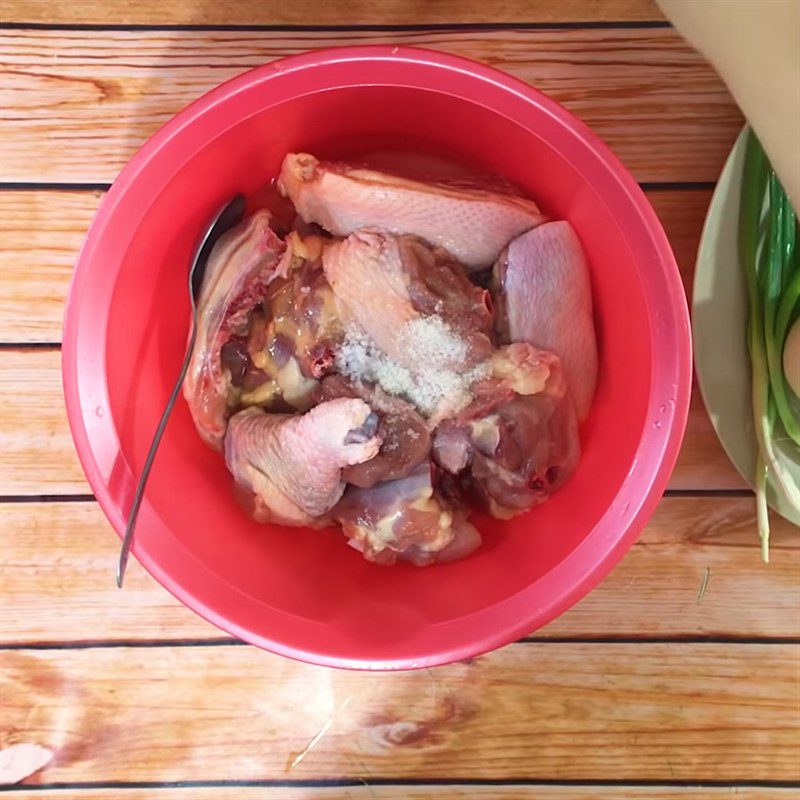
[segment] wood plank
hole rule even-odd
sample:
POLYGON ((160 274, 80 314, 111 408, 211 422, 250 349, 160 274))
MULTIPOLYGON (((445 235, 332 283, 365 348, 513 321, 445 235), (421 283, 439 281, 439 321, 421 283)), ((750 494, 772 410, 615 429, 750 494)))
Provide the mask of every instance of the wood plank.
POLYGON ((31 784, 78 781, 130 781, 225 780, 353 778, 367 780, 397 776, 418 778, 547 779, 711 780, 724 781, 800 779, 797 756, 800 649, 797 645, 613 644, 529 644, 517 644, 478 659, 431 670, 388 674, 339 671, 303 665, 247 647, 115 648, 4 652, 2 744, 34 742, 54 751, 53 761, 29 779, 31 784))
MULTIPOLYGON (((4 221, 0 233, 0 341, 11 343, 57 342, 61 339, 63 308, 74 262, 84 235, 103 196, 103 192, 74 190, 6 190, 0 192, 0 217, 4 221), (30 313, 35 303, 36 314, 30 313)), ((646 193, 664 227, 674 251, 688 293, 690 293, 699 238, 711 194, 710 190, 685 190, 651 190, 646 193)))
POLYGON ((22 350, 15 351, 1 350, 0 355, 0 424, 3 452, 0 461, 0 495, 78 494, 91 492, 81 468, 68 427, 61 383, 59 351, 22 350))
MULTIPOLYGON (((43 342, 60 340, 63 306, 74 256, 101 196, 95 192, 55 191, 0 191, 0 209, 4 222, 0 243, 0 326, 3 342, 43 342), (29 313, 34 302, 38 313, 29 313)), ((70 438, 63 435, 66 423, 62 409, 57 355, 27 352, 22 355, 6 352, 2 357, 5 392, 4 405, 25 428, 33 418, 47 423, 30 434, 17 427, 1 472, 5 493, 84 492, 88 490, 74 456, 70 438), (31 403, 35 403, 37 416, 31 416, 31 403)), ((694 393, 688 433, 672 483, 673 488, 739 488, 745 485, 723 453, 698 394, 694 393)), ((648 193, 670 239, 687 288, 691 285, 697 243, 710 191, 652 191, 648 193)))
MULTIPOLYGON (((101 196, 95 192, 55 191, 0 191, 0 212, 4 221, 0 239, 0 340, 7 342, 60 342, 63 307, 74 257, 101 196), (35 302, 37 314, 30 314, 30 308, 35 302)), ((746 485, 730 464, 721 448, 695 387, 686 439, 672 483, 673 488, 741 488, 746 485)), ((649 191, 648 196, 664 226, 674 250, 686 288, 690 292, 697 246, 710 194, 707 190, 683 190, 679 191, 649 191)))
POLYGON ((110 181, 141 143, 173 114, 208 89, 246 69, 288 54, 323 46, 372 43, 412 44, 460 54, 491 64, 537 86, 570 108, 607 140, 640 181, 714 181, 742 123, 740 112, 712 68, 670 28, 649 29, 554 29, 482 31, 465 30, 385 32, 351 31, 341 33, 225 31, 90 31, 4 30, 0 42, 3 52, 4 157, 1 177, 7 181, 110 181))
POLYGON ((0 342, 60 342, 63 308, 75 259, 83 237, 102 197, 102 192, 76 191, 71 192, 1 191, 0 196, 0 217, 3 223, 0 229, 0 342))
MULTIPOLYGON (((665 498, 662 502, 636 545, 605 581, 575 607, 535 634, 539 637, 800 637, 800 591, 796 582, 800 569, 800 535, 785 521, 775 518, 769 567, 761 563, 756 531, 754 501, 749 498, 665 498)), ((0 577, 3 587, 3 618, 0 624, 0 643, 10 644, 86 642, 101 638, 112 641, 221 638, 225 634, 185 608, 132 560, 122 594, 112 582, 120 543, 96 503, 20 503, 0 505, 3 544, 0 550, 0 577)))
POLYGON ((480 0, 387 0, 377 3, 366 0, 350 0, 345 5, 317 0, 296 0, 292 4, 274 0, 237 0, 225 3, 200 3, 195 0, 174 0, 167 4, 151 0, 82 0, 78 3, 54 3, 50 0, 4 0, 0 14, 1 22, 62 24, 231 25, 419 25, 457 23, 515 23, 642 21, 658 21, 664 19, 654 0, 558 0, 505 0, 501 4, 488 5, 480 0))
MULTIPOLYGON (((68 287, 71 264, 101 196, 94 192, 57 191, 0 191, 0 212, 4 221, 0 243, 0 340, 8 342, 54 342, 60 340, 64 298, 68 287), (37 314, 30 314, 30 308, 35 302, 37 314)), ((685 442, 671 484, 672 488, 743 488, 745 484, 721 449, 695 386, 685 442)), ((708 190, 683 190, 679 191, 649 191, 648 196, 664 226, 674 250, 687 291, 691 289, 697 245, 710 195, 708 190)), ((80 475, 75 472, 69 439, 64 459, 72 465, 63 473, 59 467, 50 480, 65 480, 72 489, 57 485, 52 491, 87 491, 80 475)), ((19 388, 20 394, 7 402, 30 403, 25 382, 29 378, 10 376, 9 391, 19 388)), ((43 395, 51 400, 60 394, 57 375, 47 372, 52 384, 43 395)), ((26 474, 13 469, 13 477, 20 491, 34 492, 26 482, 26 474)), ((58 402, 42 413, 49 419, 61 413, 58 402)), ((39 384, 45 379, 46 366, 37 368, 39 384)))
POLYGON ((645 192, 646 196, 656 213, 671 245, 682 279, 686 296, 691 299, 699 243, 707 211, 714 191, 707 188, 693 188, 691 189, 652 189, 645 192))
POLYGON ((671 477, 669 487, 673 489, 685 490, 702 489, 745 489, 748 485, 726 455, 713 427, 705 407, 695 379, 693 380, 691 400, 685 435, 675 468, 671 477))
MULTIPOLYGON (((747 484, 729 461, 717 437, 704 406, 697 384, 694 379, 686 435, 670 485, 674 489, 691 489, 709 487, 732 489, 746 488, 747 484)), ((688 299, 692 296, 696 257, 706 213, 712 194, 712 190, 693 190, 689 191, 651 191, 646 193, 664 228, 674 252, 688 299)))
POLYGON ((228 787, 196 788, 192 787, 148 789, 115 788, 111 789, 33 789, 14 792, 17 800, 261 800, 729 800, 796 800, 796 790, 788 788, 703 787, 585 786, 509 785, 495 786, 473 785, 372 785, 367 780, 366 785, 339 787, 228 787))
MULTIPOLYGON (((0 397, 0 410, 3 435, 3 457, 0 461, 0 495, 81 494, 90 491, 77 458, 69 431, 62 396, 59 351, 5 350, 0 353, 0 382, 4 387, 0 397)), ((723 489, 744 487, 744 482, 729 462, 716 437, 697 393, 692 398, 687 432, 677 465, 670 480, 670 489, 723 489)))

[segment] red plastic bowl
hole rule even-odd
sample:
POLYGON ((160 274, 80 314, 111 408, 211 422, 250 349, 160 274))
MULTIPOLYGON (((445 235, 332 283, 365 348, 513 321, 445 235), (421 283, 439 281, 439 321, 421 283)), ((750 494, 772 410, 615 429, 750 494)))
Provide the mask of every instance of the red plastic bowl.
POLYGON ((134 553, 148 571, 185 604, 229 633, 274 652, 323 665, 376 669, 424 667, 470 657, 524 636, 556 617, 594 587, 633 543, 664 490, 684 429, 690 393, 690 334, 684 293, 668 242, 642 191, 618 160, 591 131, 548 97, 503 73, 455 56, 404 47, 357 47, 314 52, 278 61, 239 76, 199 99, 164 126, 126 166, 104 200, 81 249, 66 310, 63 357, 64 388, 73 438, 93 491, 116 531, 121 534, 144 457, 184 352, 189 315, 186 287, 187 263, 198 231, 220 204, 240 190, 251 196, 276 172, 286 151, 306 150, 326 158, 348 158, 370 147, 405 147, 447 156, 516 181, 554 218, 568 218, 579 233, 590 259, 602 367, 594 410, 583 431, 584 452, 577 474, 548 503, 509 522, 481 520, 485 546, 464 561, 422 569, 407 565, 381 567, 366 562, 335 533, 266 526, 249 521, 236 504, 223 460, 199 441, 185 403, 180 399, 161 443, 139 518, 134 553))

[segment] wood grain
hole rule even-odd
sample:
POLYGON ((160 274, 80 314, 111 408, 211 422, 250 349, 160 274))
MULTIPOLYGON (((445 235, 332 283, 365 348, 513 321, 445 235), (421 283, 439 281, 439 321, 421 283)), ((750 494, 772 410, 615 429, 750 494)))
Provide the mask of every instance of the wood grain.
POLYGON ((742 123, 738 109, 711 67, 670 28, 606 29, 375 32, 349 31, 339 33, 224 31, 84 31, 5 30, 0 39, 3 55, 2 93, 4 154, 0 176, 5 181, 72 181, 109 182, 147 137, 186 104, 219 83, 247 69, 292 53, 324 46, 386 42, 417 45, 456 53, 488 63, 536 85, 575 112, 607 140, 640 181, 714 181, 742 123))
MULTIPOLYGON (((776 519, 770 567, 759 562, 751 497, 666 497, 639 542, 599 588, 530 641, 466 662, 423 672, 390 675, 338 672, 299 664, 247 647, 209 644, 223 634, 187 610, 132 562, 123 595, 111 582, 118 542, 95 502, 8 502, 0 504, 0 643, 24 647, 0 652, 0 746, 35 744, 51 748, 54 757, 17 794, 21 799, 304 800, 459 798, 569 800, 663 800, 735 797, 745 800, 789 800, 794 788, 591 786, 591 781, 797 781, 800 648, 787 640, 800 637, 800 536, 776 519), (785 644, 576 643, 558 638, 716 637, 786 639, 785 644), (372 785, 393 778, 586 781, 572 786, 372 785), (246 787, 235 782, 345 778, 361 785, 246 787), (207 645, 173 647, 166 640, 197 638, 207 645), (187 787, 185 781, 224 781, 227 786, 187 787), (103 781, 133 782, 136 786, 88 787, 103 781), (81 788, 38 789, 65 781, 81 788), (110 646, 84 648, 92 640, 110 640, 110 646), (120 647, 126 639, 154 646, 120 647), (23 649, 34 642, 59 649, 23 649)), ((669 28, 568 29, 559 30, 309 31, 8 29, 0 34, 1 181, 108 183, 146 137, 189 101, 226 78, 282 55, 330 44, 381 42, 420 44, 480 59, 540 86, 584 118, 615 148, 640 181, 714 181, 742 120, 713 70, 669 28)), ((494 5, 474 0, 406 0, 327 2, 152 0, 3 0, 0 17, 5 22, 171 25, 393 25, 639 21, 661 19, 653 0, 506 0, 494 5)), ((88 191, 1 192, 0 203, 0 342, 57 342, 74 253, 102 194, 88 191)), ((66 428, 57 350, 16 349, 0 351, 0 493, 7 496, 89 492, 66 428)), ((738 488, 744 484, 727 461, 696 393, 672 488, 738 488)), ((675 252, 688 288, 709 191, 650 191, 675 252)))
POLYGON ((378 3, 367 0, 349 0, 345 3, 333 3, 316 0, 297 0, 287 3, 276 0, 239 0, 223 3, 206 0, 174 0, 167 4, 151 0, 85 0, 69 3, 55 3, 50 0, 4 0, 0 12, 2 22, 34 22, 51 24, 76 23, 104 24, 211 25, 422 25, 456 23, 511 23, 643 21, 664 20, 654 0, 558 0, 509 0, 491 5, 479 0, 382 0, 378 3))
MULTIPOLYGON (((4 221, 0 235, 0 341, 18 343, 60 341, 63 306, 75 255, 102 193, 74 191, 0 191, 0 212, 4 221)), ((680 489, 707 488, 742 488, 745 484, 723 453, 695 387, 686 438, 671 485, 680 489)), ((711 192, 707 190, 648 191, 648 197, 659 216, 672 245, 687 291, 691 290, 697 246, 711 192)), ((68 465, 64 471, 61 461, 53 463, 56 469, 47 482, 53 492, 87 491, 80 472, 76 472, 69 440, 59 439, 68 445, 62 459, 68 465)), ((52 355, 35 379, 48 408, 42 410, 46 419, 63 419, 57 376, 50 372, 52 355)), ((26 376, 8 375, 7 386, 12 395, 7 402, 25 404, 30 402, 26 376)), ((12 462, 16 491, 35 491, 26 481, 25 464, 34 462, 27 451, 12 462)), ((52 448, 53 442, 32 442, 25 437, 35 452, 52 448)), ((30 357, 26 359, 11 359, 24 365, 30 357)))
MULTIPOLYGON (((63 307, 75 254, 102 195, 97 191, 0 191, 0 212, 4 221, 0 235, 0 340, 15 343, 60 342, 63 307)), ((686 438, 671 485, 679 489, 708 488, 742 488, 745 484, 723 453, 695 387, 686 438)), ((647 193, 669 237, 687 290, 691 290, 697 246, 711 192, 707 190, 667 190, 647 193)), ((32 434, 34 439, 17 431, 18 446, 30 445, 33 451, 23 450, 18 459, 10 454, 15 492, 35 492, 28 480, 24 465, 38 463, 34 456, 43 449, 51 450, 55 442, 42 442, 40 434, 32 434)), ((54 462, 55 471, 47 479, 48 491, 85 492, 86 488, 71 451, 70 440, 58 438, 68 446, 62 461, 54 462)), ((60 391, 50 355, 34 378, 46 408, 41 410, 46 420, 63 420, 60 391)), ((11 395, 5 402, 17 409, 18 419, 22 420, 20 407, 31 402, 27 374, 6 376, 6 386, 11 395)), ((24 368, 32 354, 20 359, 8 354, 7 358, 24 368)), ((38 484, 40 474, 38 469, 34 480, 38 484)))
MULTIPOLYGON (((0 354, 0 380, 4 389, 0 395, 0 424, 3 434, 3 457, 0 461, 0 495, 79 494, 90 492, 77 457, 68 427, 61 386, 59 351, 25 350, 3 350, 0 354)), ((670 489, 722 489, 743 487, 744 483, 723 452, 698 395, 694 393, 687 432, 677 464, 670 481, 670 489)))
POLYGON ((116 648, 4 652, 2 744, 33 742, 56 751, 53 760, 29 782, 210 780, 349 777, 366 780, 389 777, 514 779, 769 780, 792 780, 800 777, 797 755, 800 648, 794 645, 616 644, 525 644, 514 645, 474 660, 432 670, 388 674, 339 671, 303 665, 247 647, 116 648))
MULTIPOLYGON (((61 337, 63 309, 72 269, 80 244, 104 193, 98 191, 0 190, 0 217, 4 221, 0 230, 0 342, 16 343, 59 342, 61 337), (37 313, 30 313, 34 305, 37 313)), ((711 194, 710 190, 653 190, 646 193, 660 218, 672 246, 688 293, 691 289, 698 242, 711 194)))
POLYGON ((2 433, 2 457, 0 461, 0 495, 76 494, 90 492, 73 444, 67 421, 60 376, 60 351, 2 350, 0 354, 0 429, 2 433))
MULTIPOLYGON (((95 192, 65 191, 0 191, 0 211, 4 222, 0 236, 0 340, 8 342, 56 342, 60 340, 64 300, 75 255, 102 194, 95 192)), ((10 481, 7 493, 35 493, 42 474, 51 492, 87 492, 68 437, 49 438, 64 421, 55 356, 26 353, 25 358, 6 353, 10 371, 5 383, 8 395, 3 401, 24 425, 27 419, 26 410, 32 401, 37 403, 37 411, 52 424, 39 433, 18 431, 7 460, 0 470, 10 481), (54 470, 41 472, 42 463, 35 456, 43 450, 51 451, 46 461, 54 470), (31 358, 42 359, 33 376, 28 375, 31 358), (30 379, 36 381, 36 399, 30 398, 30 379), (33 475, 25 467, 33 464, 38 467, 33 475), (46 401, 49 407, 38 409, 38 402, 46 401), (22 368, 24 375, 13 373, 22 368)), ((671 484, 672 488, 741 488, 746 485, 723 453, 695 387, 685 440, 671 484)), ((648 191, 648 195, 670 239, 687 291, 691 290, 697 246, 711 192, 707 190, 648 191)))
POLYGON ((691 189, 652 189, 645 192, 663 227, 673 251, 682 279, 686 296, 691 299, 698 249, 705 219, 714 190, 706 188, 693 188, 691 189))
POLYGON ((70 278, 79 246, 104 193, 98 192, 0 191, 0 314, 0 342, 60 342, 63 309, 70 278))
MULTIPOLYGON (((366 780, 364 785, 342 787, 284 788, 261 787, 159 788, 155 797, 159 800, 730 800, 796 800, 796 791, 790 788, 690 787, 675 787, 531 786, 514 785, 494 786, 468 785, 405 785, 397 786, 375 785, 366 780)), ((16 791, 14 797, 18 800, 154 800, 153 789, 83 789, 78 790, 62 789, 16 791)))
MULTIPOLYGON (((784 520, 774 518, 770 566, 760 563, 753 499, 719 497, 691 498, 667 497, 661 503, 642 536, 610 576, 577 605, 535 635, 545 637, 800 637, 800 590, 796 582, 800 569, 800 536, 784 520)), ((132 559, 122 594, 112 582, 120 543, 96 502, 0 504, 3 544, 0 550, 0 578, 3 588, 3 617, 0 626, 0 642, 7 644, 83 642, 101 639, 113 641, 222 638, 226 635, 181 605, 132 559)))
POLYGON ((670 479, 669 488, 683 490, 706 489, 747 489, 747 484, 727 457, 712 425, 695 380, 693 380, 691 400, 686 430, 677 462, 670 479))

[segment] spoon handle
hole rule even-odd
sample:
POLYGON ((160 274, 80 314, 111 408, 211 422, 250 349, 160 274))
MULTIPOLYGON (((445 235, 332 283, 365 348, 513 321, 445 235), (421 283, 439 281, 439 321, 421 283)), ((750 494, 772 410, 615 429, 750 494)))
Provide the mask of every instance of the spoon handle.
POLYGON ((159 445, 172 410, 179 395, 190 361, 193 350, 197 332, 197 320, 193 308, 192 331, 180 373, 170 395, 156 430, 137 485, 120 551, 116 577, 117 587, 122 587, 137 518, 146 485, 154 460, 159 445))

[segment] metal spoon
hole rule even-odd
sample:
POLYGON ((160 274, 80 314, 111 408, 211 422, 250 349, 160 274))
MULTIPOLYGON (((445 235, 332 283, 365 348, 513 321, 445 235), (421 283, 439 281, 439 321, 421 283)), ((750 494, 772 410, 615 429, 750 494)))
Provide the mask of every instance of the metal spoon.
POLYGON ((116 577, 117 587, 122 587, 125 572, 132 543, 136 522, 144 491, 155 456, 169 417, 177 399, 188 368, 197 333, 197 304, 210 253, 219 238, 243 219, 245 207, 245 199, 242 194, 238 194, 214 215, 196 245, 190 270, 188 284, 190 297, 192 318, 192 330, 181 369, 156 430, 137 486, 120 552, 116 577))

